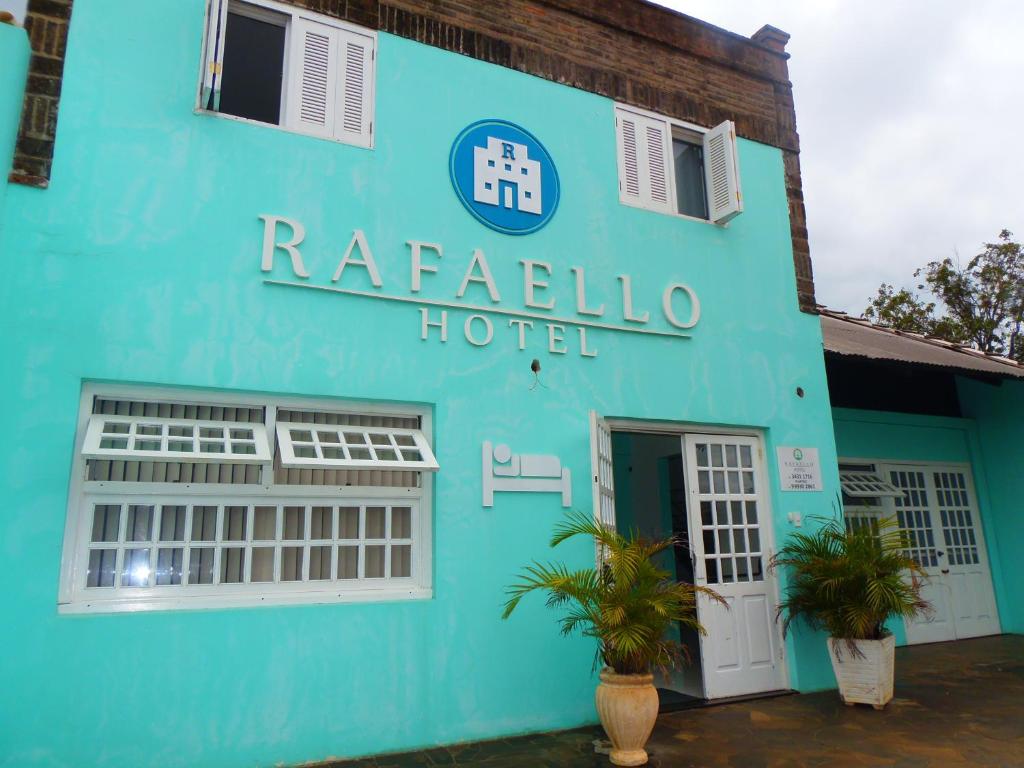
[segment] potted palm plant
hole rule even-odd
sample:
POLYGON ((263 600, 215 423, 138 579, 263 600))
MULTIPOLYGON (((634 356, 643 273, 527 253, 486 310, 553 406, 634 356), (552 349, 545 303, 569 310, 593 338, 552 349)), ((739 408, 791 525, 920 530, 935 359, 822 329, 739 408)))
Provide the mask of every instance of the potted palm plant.
POLYGON ((867 703, 881 710, 893 697, 895 639, 886 627, 887 619, 911 618, 929 610, 931 606, 920 595, 922 571, 918 562, 906 554, 907 541, 893 520, 888 519, 848 529, 836 519, 829 519, 814 533, 795 532, 772 559, 771 568, 786 567, 791 571, 785 597, 779 607, 779 615, 784 616, 783 633, 798 619, 829 634, 828 648, 841 696, 845 704, 867 703))
POLYGON ((647 758, 645 746, 658 714, 658 697, 653 682, 653 669, 667 670, 685 659, 685 648, 667 636, 674 625, 704 633, 696 615, 696 595, 698 591, 720 601, 721 597, 711 590, 675 580, 668 572, 658 567, 651 559, 679 543, 674 537, 651 542, 634 534, 626 536, 576 510, 555 528, 551 542, 552 547, 576 536, 592 536, 597 545, 599 566, 572 570, 562 564, 534 563, 524 568, 517 582, 508 588, 503 617, 507 619, 525 596, 534 591, 547 592, 547 605, 566 610, 560 621, 563 636, 578 632, 599 641, 594 664, 603 663, 595 700, 601 722, 612 743, 611 763, 623 766, 645 765, 647 758))

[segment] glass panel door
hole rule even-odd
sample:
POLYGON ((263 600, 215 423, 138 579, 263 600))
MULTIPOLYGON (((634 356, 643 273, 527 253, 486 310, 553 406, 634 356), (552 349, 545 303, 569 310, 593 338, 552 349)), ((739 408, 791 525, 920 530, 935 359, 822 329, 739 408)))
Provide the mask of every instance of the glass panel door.
POLYGON ((908 553, 918 561, 927 575, 921 595, 932 604, 932 613, 907 622, 907 638, 910 643, 934 642, 998 633, 999 625, 981 528, 969 472, 966 468, 936 465, 890 465, 887 469, 889 479, 904 495, 893 500, 898 522, 908 539, 908 553))
POLYGON ((758 437, 690 434, 683 437, 690 515, 691 547, 696 561, 695 581, 716 590, 724 599, 727 607, 705 598, 698 598, 698 615, 708 634, 700 639, 705 695, 711 699, 787 688, 778 625, 774 619, 777 602, 775 579, 766 570, 772 525, 763 472, 763 450, 758 437))
POLYGON ((765 577, 758 512, 758 489, 754 471, 752 445, 712 442, 695 442, 693 458, 697 475, 704 570, 708 584, 760 581, 765 577))

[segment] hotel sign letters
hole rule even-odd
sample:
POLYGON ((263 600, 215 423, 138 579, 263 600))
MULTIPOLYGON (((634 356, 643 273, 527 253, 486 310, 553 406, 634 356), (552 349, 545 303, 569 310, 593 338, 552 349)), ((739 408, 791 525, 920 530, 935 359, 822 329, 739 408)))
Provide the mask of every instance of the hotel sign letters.
POLYGON ((487 347, 501 335, 522 350, 542 342, 550 354, 566 354, 572 351, 585 358, 598 356, 596 335, 604 331, 673 338, 690 338, 687 332, 698 324, 702 308, 696 292, 683 282, 668 282, 658 296, 663 323, 654 324, 648 303, 634 300, 632 277, 627 274, 614 275, 619 303, 593 303, 587 294, 592 278, 581 265, 558 270, 550 262, 520 258, 521 276, 516 305, 509 303, 510 286, 497 283, 483 249, 474 248, 451 298, 428 298, 422 295, 425 284, 442 270, 444 249, 441 243, 408 239, 404 244, 409 266, 401 278, 383 274, 364 230, 354 230, 327 285, 313 283, 301 249, 307 230, 297 219, 261 213, 264 226, 260 265, 263 273, 272 273, 276 256, 288 256, 295 280, 264 279, 265 284, 331 292, 343 296, 416 306, 418 316, 416 326, 422 340, 448 342, 450 336, 462 335, 471 346, 487 347), (570 281, 576 297, 571 310, 558 304, 551 290, 553 281, 570 281), (361 272, 373 290, 350 288, 355 272, 361 272), (471 287, 488 297, 488 304, 474 304, 465 296, 471 287))

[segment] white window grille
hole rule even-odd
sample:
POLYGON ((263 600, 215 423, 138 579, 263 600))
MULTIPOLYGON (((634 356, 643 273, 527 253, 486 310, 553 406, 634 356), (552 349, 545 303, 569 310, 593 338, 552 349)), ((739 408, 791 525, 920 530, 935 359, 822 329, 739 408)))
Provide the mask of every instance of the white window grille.
POLYGON ((69 612, 209 607, 290 602, 315 602, 429 597, 431 579, 431 477, 438 464, 429 443, 430 415, 426 409, 393 410, 347 403, 343 411, 330 404, 248 397, 228 404, 181 392, 88 386, 84 392, 62 570, 60 609, 69 612), (269 434, 283 438, 272 444, 269 434))
POLYGON ((413 546, 418 510, 417 504, 348 499, 342 504, 296 499, 269 502, 265 499, 235 499, 226 504, 222 498, 154 497, 125 499, 105 496, 87 504, 85 522, 90 532, 84 578, 86 589, 94 593, 94 598, 130 593, 137 596, 140 589, 159 597, 162 587, 183 587, 182 592, 199 595, 211 585, 267 585, 267 589, 294 584, 331 583, 333 589, 348 589, 366 585, 379 586, 412 580, 414 560, 413 546))
POLYGON ((847 530, 854 531, 867 527, 877 534, 881 520, 885 517, 883 507, 870 505, 862 506, 856 506, 844 505, 844 520, 847 530))
POLYGON ((419 430, 383 427, 369 428, 284 422, 278 422, 276 426, 278 443, 281 453, 281 466, 287 468, 309 467, 355 469, 411 469, 438 470, 438 464, 423 433, 419 430))
POLYGON ((966 473, 961 471, 943 469, 932 473, 932 478, 935 489, 937 505, 939 509, 942 532, 949 563, 954 566, 975 565, 980 563, 978 540, 976 536, 972 505, 967 492, 966 473))
POLYGON ((728 120, 708 130, 629 106, 615 105, 615 112, 620 198, 621 203, 654 211, 708 220, 717 224, 724 224, 743 211, 738 156, 734 123, 728 120))

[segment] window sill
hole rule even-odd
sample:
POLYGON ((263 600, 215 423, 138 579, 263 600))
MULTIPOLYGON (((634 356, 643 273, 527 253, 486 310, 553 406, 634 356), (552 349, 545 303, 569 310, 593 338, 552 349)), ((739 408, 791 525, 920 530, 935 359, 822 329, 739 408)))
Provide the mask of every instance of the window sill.
POLYGON ((296 592, 284 594, 222 594, 203 596, 160 596, 78 599, 71 602, 58 604, 58 613, 64 615, 127 613, 179 610, 216 610, 273 606, 383 602, 398 602, 433 599, 432 588, 414 586, 404 587, 386 587, 343 590, 339 589, 296 592))
POLYGON ((334 137, 327 137, 293 129, 279 124, 273 124, 229 114, 206 109, 197 106, 193 111, 197 115, 217 118, 237 123, 269 129, 292 135, 302 136, 312 139, 348 146, 371 150, 373 149, 373 138, 372 133, 366 144, 341 139, 334 137))
POLYGON ((709 225, 723 229, 728 228, 728 221, 720 224, 705 218, 701 218, 675 212, 658 210, 635 204, 627 201, 620 198, 619 203, 627 207, 648 212, 650 213, 677 219, 709 225))

